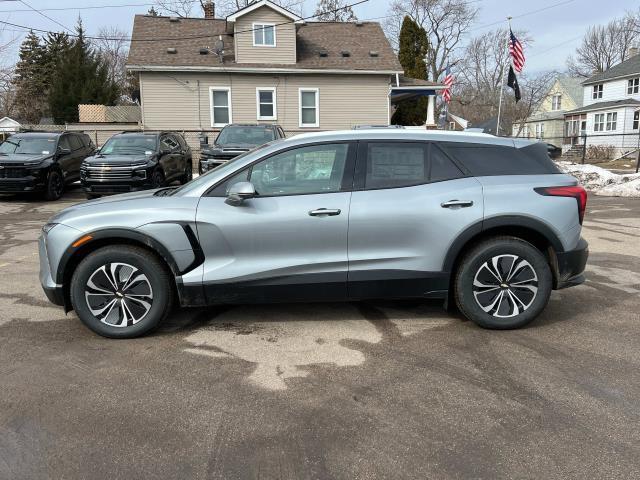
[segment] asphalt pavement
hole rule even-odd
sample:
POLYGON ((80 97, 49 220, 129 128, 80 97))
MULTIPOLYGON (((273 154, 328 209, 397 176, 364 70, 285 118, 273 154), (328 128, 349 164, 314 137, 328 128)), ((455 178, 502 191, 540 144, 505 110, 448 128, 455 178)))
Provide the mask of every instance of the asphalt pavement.
POLYGON ((487 331, 442 310, 440 304, 421 301, 238 306, 177 311, 157 333, 141 339, 120 341, 104 339, 87 330, 75 316, 49 304, 39 286, 36 240, 43 222, 60 209, 84 199, 77 190, 52 203, 14 197, 0 198, 0 479, 81 478, 343 479, 454 478, 640 478, 640 200, 590 196, 584 230, 591 252, 585 285, 553 293, 548 309, 529 327, 514 331, 487 331))

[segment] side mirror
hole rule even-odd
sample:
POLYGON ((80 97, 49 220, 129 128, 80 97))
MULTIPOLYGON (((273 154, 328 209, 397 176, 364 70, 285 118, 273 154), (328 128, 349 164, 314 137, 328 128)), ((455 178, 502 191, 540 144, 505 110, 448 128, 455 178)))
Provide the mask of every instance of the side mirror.
POLYGON ((68 148, 59 147, 58 149, 58 153, 62 155, 66 155, 71 153, 71 150, 68 148))
POLYGON ((227 193, 227 198, 225 201, 228 205, 235 206, 241 205, 244 200, 254 197, 256 193, 254 185, 250 182, 239 182, 232 185, 229 189, 227 193))

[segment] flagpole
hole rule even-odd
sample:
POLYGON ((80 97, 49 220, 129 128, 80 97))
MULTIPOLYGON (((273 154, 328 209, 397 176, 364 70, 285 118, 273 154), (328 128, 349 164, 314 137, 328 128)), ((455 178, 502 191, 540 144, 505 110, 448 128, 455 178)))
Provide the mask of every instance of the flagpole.
MULTIPOLYGON (((496 130, 496 136, 500 135, 501 108, 503 99, 504 83, 504 77, 506 72, 506 68, 503 68, 502 77, 500 81, 500 88, 499 103, 497 119, 496 130)), ((507 59, 510 59, 509 46, 509 39, 507 42, 507 59)), ((512 17, 508 16, 507 18, 510 29, 511 27, 511 21, 512 17)))

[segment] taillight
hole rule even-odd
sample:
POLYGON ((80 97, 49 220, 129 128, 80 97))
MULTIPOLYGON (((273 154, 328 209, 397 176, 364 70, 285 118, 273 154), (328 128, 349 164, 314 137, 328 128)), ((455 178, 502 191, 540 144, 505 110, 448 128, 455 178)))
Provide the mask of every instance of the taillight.
POLYGON ((582 225, 587 201, 587 191, 581 186, 557 186, 553 187, 540 187, 533 190, 542 195, 549 196, 572 197, 576 199, 578 205, 579 219, 579 223, 582 225))

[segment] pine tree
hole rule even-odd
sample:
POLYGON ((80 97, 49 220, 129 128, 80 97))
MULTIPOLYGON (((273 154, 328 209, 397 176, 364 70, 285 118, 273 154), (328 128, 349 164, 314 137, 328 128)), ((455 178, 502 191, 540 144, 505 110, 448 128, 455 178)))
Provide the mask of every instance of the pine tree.
POLYGON ((77 36, 71 43, 70 47, 64 50, 61 60, 57 64, 54 75, 54 79, 49 97, 49 103, 52 114, 57 123, 78 122, 78 104, 98 104, 113 105, 119 96, 118 86, 109 77, 108 66, 99 53, 95 52, 87 42, 80 20, 76 28, 77 36))
POLYGON ((351 7, 347 5, 345 0, 320 0, 318 3, 315 14, 317 20, 322 21, 345 22, 354 21, 358 20, 351 7))
MULTIPOLYGON (((421 27, 408 16, 405 16, 401 28, 399 39, 399 60, 404 70, 405 76, 412 78, 426 80, 428 79, 427 69, 425 60, 429 47, 428 37, 425 30, 421 27)), ((428 100, 425 96, 401 101, 398 105, 396 110, 392 118, 392 123, 399 125, 423 125, 426 120, 428 105, 428 100)))
POLYGON ((45 63, 46 49, 37 35, 31 30, 21 45, 19 53, 19 60, 16 65, 15 70, 14 84, 16 89, 15 108, 18 118, 26 122, 38 123, 40 119, 48 110, 46 95, 48 80, 48 74, 45 63))

